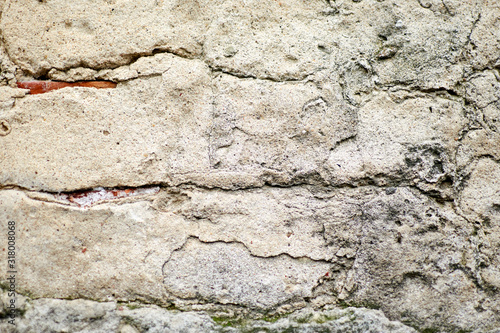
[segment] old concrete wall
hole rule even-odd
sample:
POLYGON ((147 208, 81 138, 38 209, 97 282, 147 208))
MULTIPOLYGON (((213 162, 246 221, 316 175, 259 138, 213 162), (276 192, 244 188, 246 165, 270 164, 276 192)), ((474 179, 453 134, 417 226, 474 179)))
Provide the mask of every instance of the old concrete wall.
POLYGON ((0 91, 0 250, 0 273, 3 288, 1 329, 14 332, 112 332, 285 331, 291 327, 300 331, 445 332, 484 332, 500 328, 500 3, 489 0, 84 0, 2 0, 1 4, 0 91), (9 323, 8 221, 15 222, 17 300, 14 325, 9 323), (71 86, 34 95, 24 88, 31 81, 109 81, 118 85, 105 89, 71 86))

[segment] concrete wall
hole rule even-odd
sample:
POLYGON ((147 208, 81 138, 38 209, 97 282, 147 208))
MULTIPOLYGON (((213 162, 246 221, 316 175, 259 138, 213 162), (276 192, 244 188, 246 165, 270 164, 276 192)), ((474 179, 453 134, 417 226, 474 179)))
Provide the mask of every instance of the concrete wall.
POLYGON ((123 332, 204 331, 313 329, 410 332, 485 332, 500 327, 500 3, 486 0, 208 0, 5 0, 1 3, 0 94, 0 250, 0 271, 4 307, 0 327, 13 332, 62 331, 123 332), (15 288, 18 294, 15 325, 9 324, 8 221, 15 222, 15 288), (45 82, 45 91, 30 90, 36 80, 45 82), (258 320, 285 316, 275 324, 258 320), (116 83, 96 88, 102 81, 116 83))

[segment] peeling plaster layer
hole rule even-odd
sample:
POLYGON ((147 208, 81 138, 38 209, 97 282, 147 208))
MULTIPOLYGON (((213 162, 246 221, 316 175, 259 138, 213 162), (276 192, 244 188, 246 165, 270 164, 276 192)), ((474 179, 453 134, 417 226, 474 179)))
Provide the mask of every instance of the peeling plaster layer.
MULTIPOLYGON (((29 330, 34 321, 50 322, 51 331, 66 319, 40 313, 57 309, 58 313, 82 314, 68 332, 91 321, 96 329, 129 333, 181 322, 186 315, 200 330, 239 331, 216 326, 209 317, 184 312, 174 315, 158 308, 118 313, 115 301, 174 307, 182 311, 207 311, 218 318, 245 319, 278 316, 304 309, 274 324, 251 323, 251 328, 285 330, 294 317, 306 322, 303 331, 336 327, 322 322, 337 314, 353 325, 339 331, 372 329, 367 322, 383 322, 380 331, 414 332, 401 324, 387 321, 368 308, 378 308, 391 320, 403 322, 423 332, 492 332, 500 326, 500 183, 500 26, 498 2, 485 0, 363 1, 159 0, 124 1, 2 0, 0 55, 0 224, 16 220, 19 270, 18 292, 31 296, 21 328, 29 330), (16 87, 16 83, 35 79, 62 81, 67 87, 36 96, 16 87), (116 89, 74 87, 79 81, 109 80, 116 89), (347 313, 334 308, 348 305, 364 308, 347 313), (77 298, 70 302, 53 298, 77 298)), ((7 241, 5 232, 0 232, 0 250, 7 241)), ((0 278, 7 274, 5 265, 0 265, 0 278)), ((0 251, 0 261, 6 262, 6 251, 0 251)))
POLYGON ((423 180, 431 185, 421 185, 449 198, 449 190, 440 186, 442 181, 453 176, 453 161, 460 134, 467 121, 460 100, 426 92, 413 96, 403 91, 375 91, 371 100, 359 108, 344 102, 339 77, 325 72, 306 82, 274 82, 265 80, 243 79, 224 74, 215 74, 203 63, 197 60, 186 60, 167 53, 144 59, 135 71, 149 75, 121 83, 114 90, 96 90, 85 88, 66 88, 46 94, 14 99, 1 115, 11 129, 10 134, 2 138, 0 180, 2 184, 52 192, 69 191, 100 187, 135 187, 151 184, 175 185, 189 183, 210 187, 236 188, 257 187, 267 183, 284 185, 306 183, 333 184, 361 184, 370 178, 381 184, 413 183, 423 180), (428 157, 410 162, 408 156, 429 147, 435 147, 428 157), (436 159, 444 166, 428 175, 436 159), (245 98, 249 95, 259 96, 247 104, 245 98), (52 140, 47 146, 41 139, 52 140))
POLYGON ((109 302, 102 303, 86 300, 70 300, 48 299, 31 300, 23 297, 19 297, 21 309, 24 313, 15 328, 10 324, 0 322, 0 328, 4 332, 30 332, 34 330, 52 330, 56 329, 61 331, 102 330, 109 332, 135 332, 139 331, 160 332, 167 330, 174 332, 207 332, 212 333, 229 332, 236 333, 251 330, 265 330, 282 331, 287 329, 312 330, 327 330, 331 332, 338 333, 363 329, 367 327, 385 332, 398 333, 415 333, 415 330, 398 322, 390 321, 378 310, 350 308, 344 309, 330 309, 323 311, 315 312, 310 309, 305 309, 282 318, 274 317, 272 322, 261 320, 251 320, 240 322, 229 319, 225 321, 220 317, 210 317, 206 312, 187 312, 171 311, 150 305, 144 306, 136 303, 128 304, 109 302), (55 319, 53 313, 58 313, 55 319))
POLYGON ((432 87, 441 85, 443 75, 456 82, 461 76, 460 58, 463 47, 470 41, 477 42, 473 32, 488 23, 484 18, 478 21, 479 10, 490 12, 496 6, 487 1, 457 2, 434 1, 425 9, 417 1, 406 3, 361 1, 363 2, 339 1, 335 3, 319 0, 304 2, 299 0, 266 3, 256 0, 235 0, 219 2, 207 1, 143 1, 134 3, 101 1, 84 2, 76 4, 58 0, 39 2, 25 0, 7 2, 3 12, 2 25, 7 50, 14 62, 30 75, 39 76, 55 71, 65 71, 81 67, 96 70, 110 69, 132 63, 139 57, 160 52, 171 52, 183 57, 202 59, 213 68, 240 76, 266 78, 277 80, 300 80, 322 69, 360 58, 373 63, 382 83, 416 81, 432 87), (424 59, 420 56, 425 49, 424 59))
POLYGON ((167 291, 172 294, 183 299, 194 299, 223 304, 236 304, 249 307, 269 309, 278 305, 292 301, 312 297, 314 287, 322 277, 329 274, 330 264, 326 261, 321 262, 303 258, 298 260, 284 255, 266 258, 251 256, 247 249, 240 243, 230 242, 201 243, 197 240, 190 239, 181 249, 175 251, 163 267, 164 283, 167 291), (212 277, 206 281, 207 276, 212 277))
MULTIPOLYGON (((364 304, 380 304, 383 311, 397 320, 414 320, 433 323, 425 314, 437 305, 454 309, 453 326, 471 327, 463 320, 474 313, 473 303, 488 296, 484 290, 495 284, 493 266, 482 266, 476 254, 494 250, 494 244, 478 249, 476 243, 485 241, 466 220, 455 213, 452 205, 429 200, 417 190, 403 187, 383 190, 372 186, 349 189, 326 188, 322 190, 314 186, 298 186, 289 188, 266 188, 240 191, 203 190, 195 187, 165 188, 155 195, 99 204, 86 210, 61 204, 30 199, 31 193, 18 190, 0 190, 1 218, 17 220, 19 247, 24 249, 19 258, 19 270, 24 272, 18 289, 36 297, 89 298, 100 300, 140 301, 175 306, 184 309, 198 309, 228 311, 241 314, 252 309, 279 312, 302 308, 309 303, 318 306, 348 301, 364 304), (428 308, 415 308, 412 298, 418 296, 419 289, 428 297, 428 308), (399 297, 384 297, 382 304, 380 298, 383 293, 399 297), (259 290, 266 290, 262 295, 253 297, 259 290), (449 297, 437 297, 436 291, 449 297), (415 290, 417 294, 407 293, 407 289, 415 290), (428 287, 431 283, 440 289, 428 287)), ((484 310, 474 325, 488 327, 495 308, 484 305, 484 310)))

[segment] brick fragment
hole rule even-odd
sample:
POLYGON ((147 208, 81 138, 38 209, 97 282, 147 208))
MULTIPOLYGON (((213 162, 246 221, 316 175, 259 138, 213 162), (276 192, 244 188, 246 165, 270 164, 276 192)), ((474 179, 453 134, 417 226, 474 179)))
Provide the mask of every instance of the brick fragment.
POLYGON ((68 82, 46 81, 26 81, 24 82, 17 82, 18 88, 29 89, 31 94, 39 94, 48 92, 54 90, 60 89, 66 87, 81 87, 106 88, 115 88, 117 84, 113 82, 105 81, 90 81, 68 82))

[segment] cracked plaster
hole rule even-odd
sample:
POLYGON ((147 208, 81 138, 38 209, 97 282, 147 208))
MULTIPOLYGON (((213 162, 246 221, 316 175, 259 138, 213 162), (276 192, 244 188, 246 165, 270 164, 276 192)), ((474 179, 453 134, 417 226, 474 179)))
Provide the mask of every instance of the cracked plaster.
POLYGON ((15 218, 19 227, 19 245, 25 249, 19 260, 23 273, 18 290, 35 298, 81 298, 102 301, 135 301, 246 318, 260 313, 283 314, 305 307, 318 308, 343 304, 380 308, 388 317, 420 329, 448 332, 463 330, 482 332, 499 327, 499 239, 498 162, 499 68, 498 5, 491 1, 298 1, 115 1, 83 2, 2 0, 2 50, 0 57, 0 119, 4 135, 0 137, 0 215, 3 221, 15 218), (64 81, 107 80, 119 83, 116 89, 66 88, 34 97, 24 90, 10 87, 18 80, 47 79, 64 81), (145 186, 156 186, 159 192, 135 197, 108 198, 93 205, 79 207, 60 199, 100 187, 110 191, 135 191, 145 186), (267 287, 265 297, 256 295, 258 285, 267 287))

